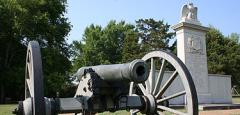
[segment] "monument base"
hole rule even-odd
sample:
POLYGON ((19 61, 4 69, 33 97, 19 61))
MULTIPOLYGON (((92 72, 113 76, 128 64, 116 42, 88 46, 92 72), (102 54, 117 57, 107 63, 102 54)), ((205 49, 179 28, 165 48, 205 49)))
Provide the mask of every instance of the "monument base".
MULTIPOLYGON (((208 90, 209 92, 207 93, 198 91, 198 100, 199 104, 217 104, 221 103, 224 104, 230 104, 232 103, 231 86, 231 76, 229 75, 210 74, 209 74, 208 77, 209 85, 208 90)), ((164 94, 169 95, 170 95, 183 90, 184 88, 182 82, 181 84, 181 79, 178 78, 180 77, 177 77, 172 84, 168 89, 166 93, 164 94)), ((180 97, 173 99, 170 100, 170 104, 175 105, 180 105, 185 103, 185 98, 184 96, 180 96, 180 97)), ((170 76, 174 72, 170 71, 167 71, 164 75, 163 81, 165 82, 170 76)))
POLYGON ((198 103, 201 104, 208 104, 212 103, 212 97, 210 93, 201 93, 203 94, 199 93, 198 94, 198 103))
POLYGON ((231 85, 231 76, 229 75, 210 74, 209 75, 209 92, 211 93, 212 103, 218 104, 219 103, 223 103, 228 104, 232 103, 231 85))

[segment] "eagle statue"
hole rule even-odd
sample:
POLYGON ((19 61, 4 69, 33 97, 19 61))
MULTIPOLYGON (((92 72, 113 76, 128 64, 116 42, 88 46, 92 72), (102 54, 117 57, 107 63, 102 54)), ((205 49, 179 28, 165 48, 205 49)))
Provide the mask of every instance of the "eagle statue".
POLYGON ((197 17, 197 9, 198 11, 197 7, 195 7, 194 8, 193 3, 189 3, 187 6, 187 4, 182 7, 182 11, 181 18, 182 20, 186 19, 193 20, 198 20, 197 17))

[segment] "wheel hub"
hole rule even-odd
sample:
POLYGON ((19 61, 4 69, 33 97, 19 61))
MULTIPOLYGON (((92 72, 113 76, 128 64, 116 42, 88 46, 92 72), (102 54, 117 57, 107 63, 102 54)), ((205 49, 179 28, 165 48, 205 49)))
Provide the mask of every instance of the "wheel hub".
POLYGON ((155 112, 156 110, 156 105, 157 105, 155 100, 156 100, 153 95, 149 94, 145 95, 143 97, 145 104, 145 106, 143 110, 144 113, 150 113, 150 114, 155 112))

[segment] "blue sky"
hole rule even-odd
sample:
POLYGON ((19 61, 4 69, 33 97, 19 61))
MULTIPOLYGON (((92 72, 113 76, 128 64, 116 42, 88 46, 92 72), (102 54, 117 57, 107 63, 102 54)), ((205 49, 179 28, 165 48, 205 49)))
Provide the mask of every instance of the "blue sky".
POLYGON ((81 40, 84 29, 91 24, 95 24, 99 25, 104 26, 111 20, 121 21, 122 20, 127 21, 125 22, 134 24, 135 20, 142 18, 153 18, 156 20, 163 20, 169 24, 173 25, 178 23, 180 19, 180 12, 183 5, 189 2, 193 2, 194 5, 198 7, 198 18, 204 26, 212 25, 217 28, 226 36, 234 32, 240 34, 240 0, 180 0, 68 0, 68 5, 66 17, 68 17, 73 27, 68 37, 68 42, 70 43, 74 40, 81 40))

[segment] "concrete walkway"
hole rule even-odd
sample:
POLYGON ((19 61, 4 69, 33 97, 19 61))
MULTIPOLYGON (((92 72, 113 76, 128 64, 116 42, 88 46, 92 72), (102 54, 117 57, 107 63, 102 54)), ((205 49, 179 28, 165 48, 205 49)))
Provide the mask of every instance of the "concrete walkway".
POLYGON ((215 110, 201 111, 200 110, 199 115, 240 115, 240 109, 231 109, 229 110, 215 110))
POLYGON ((232 109, 240 109, 240 104, 201 104, 203 105, 199 105, 199 110, 222 110, 225 109, 223 110, 232 109))

